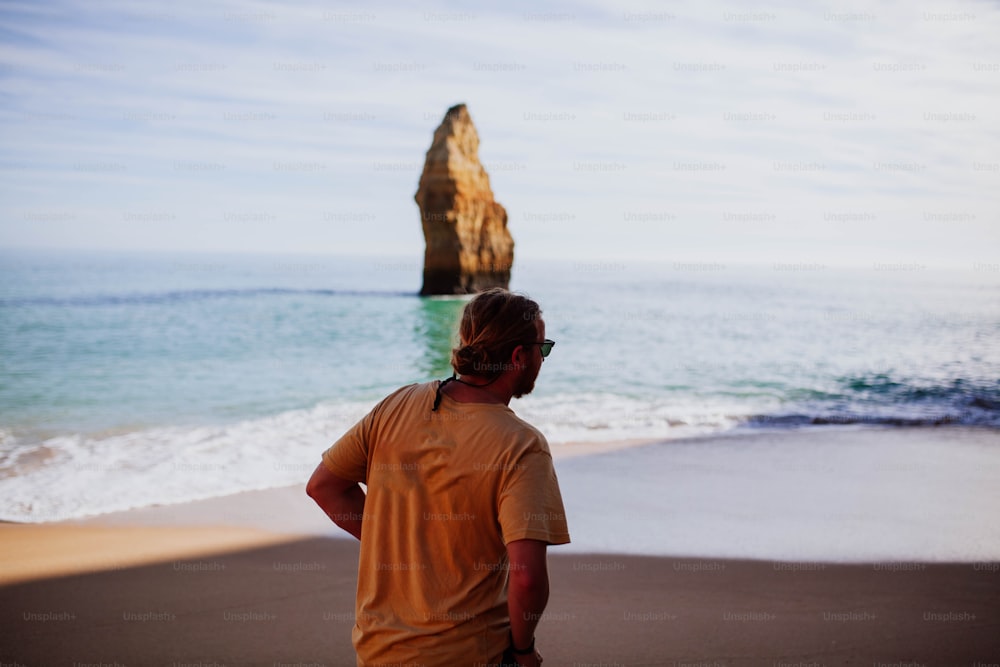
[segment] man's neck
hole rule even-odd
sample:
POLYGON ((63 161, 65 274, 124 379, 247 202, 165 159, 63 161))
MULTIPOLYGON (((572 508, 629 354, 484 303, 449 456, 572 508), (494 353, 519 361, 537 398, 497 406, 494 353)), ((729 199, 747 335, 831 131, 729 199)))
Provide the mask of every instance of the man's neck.
POLYGON ((455 381, 448 383, 441 391, 454 400, 464 403, 493 403, 509 405, 512 395, 503 376, 490 383, 489 379, 477 376, 465 375, 455 381))

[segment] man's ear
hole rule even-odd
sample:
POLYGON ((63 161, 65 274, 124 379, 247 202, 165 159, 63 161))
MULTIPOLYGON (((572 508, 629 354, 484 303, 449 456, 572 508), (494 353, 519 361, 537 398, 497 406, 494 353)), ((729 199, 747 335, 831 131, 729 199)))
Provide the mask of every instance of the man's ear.
POLYGON ((526 349, 524 345, 518 345, 513 350, 511 354, 511 363, 517 366, 523 366, 527 364, 526 349))

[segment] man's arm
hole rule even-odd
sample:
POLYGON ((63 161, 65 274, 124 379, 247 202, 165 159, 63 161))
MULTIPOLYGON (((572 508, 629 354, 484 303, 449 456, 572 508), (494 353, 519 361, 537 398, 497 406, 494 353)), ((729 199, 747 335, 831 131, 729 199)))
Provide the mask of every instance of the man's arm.
MULTIPOLYGON (((547 543, 539 540, 525 539, 509 542, 507 548, 509 564, 508 605, 514 648, 525 649, 533 643, 535 629, 548 601, 549 589, 546 555, 547 543)), ((525 665, 536 665, 534 654, 530 656, 518 656, 519 663, 525 665)))
POLYGON ((306 492, 324 511, 334 523, 358 539, 361 539, 363 513, 366 496, 359 484, 336 476, 321 462, 312 475, 306 486, 306 492))

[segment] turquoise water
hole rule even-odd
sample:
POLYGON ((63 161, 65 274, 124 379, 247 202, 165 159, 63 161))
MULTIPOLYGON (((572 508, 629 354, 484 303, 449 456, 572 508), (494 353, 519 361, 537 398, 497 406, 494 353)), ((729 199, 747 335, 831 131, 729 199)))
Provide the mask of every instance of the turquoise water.
MULTIPOLYGON (((39 499, 23 500, 31 484, 56 483, 87 461, 104 482, 122 470, 149 470, 155 459, 185 473, 168 501, 285 483, 299 470, 248 470, 236 486, 217 487, 219 474, 248 459, 313 461, 318 451, 384 394, 402 384, 449 376, 449 348, 463 299, 419 299, 420 258, 356 258, 16 252, 0 252, 0 483, 13 504, 0 514, 17 517, 37 511, 39 499), (177 460, 204 466, 204 484, 177 460)), ((511 288, 526 292, 543 305, 548 336, 558 342, 531 395, 511 405, 555 441, 663 438, 730 429, 856 423, 931 425, 950 422, 1000 428, 1000 275, 983 272, 755 268, 702 264, 526 261, 516 264, 511 288)), ((67 504, 51 516, 95 511, 93 506, 67 504)))

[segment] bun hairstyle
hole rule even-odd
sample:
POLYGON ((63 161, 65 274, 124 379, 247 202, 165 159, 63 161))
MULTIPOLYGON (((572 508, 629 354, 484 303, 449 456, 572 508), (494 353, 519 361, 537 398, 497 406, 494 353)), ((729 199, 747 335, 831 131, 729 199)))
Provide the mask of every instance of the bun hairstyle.
POLYGON ((541 309, 537 303, 525 296, 500 288, 492 288, 476 295, 466 306, 463 312, 459 327, 460 345, 452 350, 451 364, 457 374, 494 378, 510 367, 512 352, 516 346, 527 341, 536 341, 538 335, 535 321, 541 316, 541 309))

